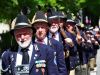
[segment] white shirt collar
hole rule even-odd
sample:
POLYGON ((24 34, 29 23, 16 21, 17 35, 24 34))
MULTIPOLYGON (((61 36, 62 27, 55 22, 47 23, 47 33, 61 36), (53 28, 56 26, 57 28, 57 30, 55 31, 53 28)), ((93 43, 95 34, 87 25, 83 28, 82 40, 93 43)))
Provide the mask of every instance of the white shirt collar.
MULTIPOLYGON (((55 38, 54 39, 58 41, 59 41, 59 33, 58 30, 55 34, 55 38)), ((49 38, 52 38, 52 33, 49 32, 49 38)))
POLYGON ((48 38, 46 36, 44 39, 44 42, 47 46, 48 42, 48 38))
MULTIPOLYGON (((41 43, 42 43, 42 44, 46 44, 47 45, 48 38, 46 36, 41 43)), ((38 38, 35 38, 35 42, 36 42, 40 43, 37 39, 38 38)))
MULTIPOLYGON (((17 55, 16 60, 16 66, 19 65, 21 65, 22 60, 22 56, 21 47, 19 46, 17 55)), ((33 44, 31 43, 28 48, 29 49, 28 52, 29 56, 29 60, 31 60, 32 55, 33 51, 33 44)))

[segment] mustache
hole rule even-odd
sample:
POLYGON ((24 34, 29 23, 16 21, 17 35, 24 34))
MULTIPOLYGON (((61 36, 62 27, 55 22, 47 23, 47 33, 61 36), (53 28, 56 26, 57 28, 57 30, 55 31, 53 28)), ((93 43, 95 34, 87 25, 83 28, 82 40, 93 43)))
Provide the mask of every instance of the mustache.
POLYGON ((25 41, 23 40, 19 41, 22 43, 25 41))
POLYGON ((20 42, 23 43, 24 43, 26 39, 21 39, 20 42))
POLYGON ((43 33, 40 31, 39 34, 40 35, 43 33))
POLYGON ((50 27, 53 28, 58 28, 56 27, 50 27))

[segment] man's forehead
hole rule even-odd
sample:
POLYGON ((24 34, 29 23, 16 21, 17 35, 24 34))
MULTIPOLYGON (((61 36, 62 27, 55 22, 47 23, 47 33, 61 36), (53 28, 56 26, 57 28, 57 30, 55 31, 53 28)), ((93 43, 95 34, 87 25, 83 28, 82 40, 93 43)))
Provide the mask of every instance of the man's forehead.
POLYGON ((48 24, 44 22, 36 22, 38 23, 34 23, 37 24, 48 24))
POLYGON ((75 26, 75 24, 71 22, 69 22, 65 24, 68 25, 75 26))
POLYGON ((47 26, 47 23, 43 22, 37 22, 37 23, 33 25, 36 27, 43 26, 47 26))
POLYGON ((54 21, 59 21, 59 19, 58 18, 54 18, 50 20, 51 22, 54 21))
POLYGON ((14 30, 14 32, 24 32, 32 30, 30 29, 32 28, 24 27, 26 28, 22 28, 14 30))

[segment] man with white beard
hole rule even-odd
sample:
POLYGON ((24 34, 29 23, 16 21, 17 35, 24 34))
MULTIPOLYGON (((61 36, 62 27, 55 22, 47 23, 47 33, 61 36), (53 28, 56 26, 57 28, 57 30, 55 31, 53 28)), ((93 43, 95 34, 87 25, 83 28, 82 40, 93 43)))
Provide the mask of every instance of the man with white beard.
POLYGON ((50 38, 52 38, 62 43, 63 38, 62 37, 61 33, 60 32, 60 26, 62 25, 63 26, 65 19, 66 21, 66 16, 63 14, 61 13, 63 12, 51 10, 50 12, 47 12, 47 16, 49 24, 49 34, 48 34, 50 38))
MULTIPOLYGON (((54 22, 53 22, 50 27, 49 29, 50 31, 50 36, 51 34, 53 38, 54 35, 54 39, 59 41, 59 37, 58 39, 59 35, 58 30, 59 29, 59 25, 54 22), (56 38, 56 36, 57 36, 57 37, 56 38)), ((55 19, 52 20, 57 21, 55 19)))
MULTIPOLYGON (((13 24, 11 32, 16 41, 17 45, 17 48, 12 48, 11 46, 11 48, 6 50, 2 55, 2 75, 58 75, 56 71, 57 71, 56 64, 55 66, 54 59, 53 50, 49 47, 43 44, 40 44, 33 41, 35 40, 32 40, 33 32, 35 30, 32 30, 31 25, 28 19, 25 15, 18 15, 15 21, 15 24, 13 24)), ((15 45, 14 47, 16 47, 15 45)))
POLYGON ((29 73, 29 65, 30 59, 32 55, 33 48, 32 41, 33 30, 32 30, 30 22, 29 22, 27 17, 24 15, 18 15, 16 19, 15 19, 13 23, 15 24, 11 24, 14 26, 11 27, 11 31, 10 31, 14 38, 15 38, 17 46, 16 44, 15 46, 13 45, 15 47, 10 47, 12 48, 8 49, 5 51, 4 52, 2 55, 2 75, 19 75, 17 74, 25 75, 23 74, 28 75, 29 73), (24 69, 25 67, 26 69, 26 70, 24 69))

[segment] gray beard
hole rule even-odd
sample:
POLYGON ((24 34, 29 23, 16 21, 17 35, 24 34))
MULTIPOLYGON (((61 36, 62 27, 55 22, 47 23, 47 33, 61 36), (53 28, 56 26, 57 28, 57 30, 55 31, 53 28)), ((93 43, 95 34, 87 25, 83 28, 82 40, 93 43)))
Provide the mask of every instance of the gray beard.
POLYGON ((57 32, 59 28, 50 28, 50 32, 52 33, 56 33, 57 32))
POLYGON ((23 48, 25 48, 29 46, 32 40, 30 38, 30 40, 23 42, 25 41, 17 41, 18 45, 23 48))

